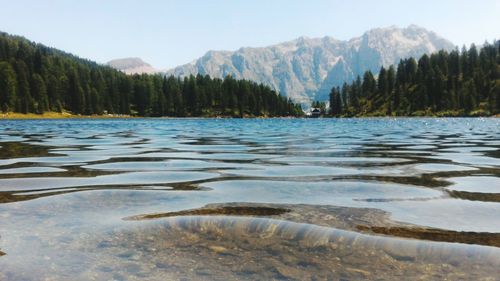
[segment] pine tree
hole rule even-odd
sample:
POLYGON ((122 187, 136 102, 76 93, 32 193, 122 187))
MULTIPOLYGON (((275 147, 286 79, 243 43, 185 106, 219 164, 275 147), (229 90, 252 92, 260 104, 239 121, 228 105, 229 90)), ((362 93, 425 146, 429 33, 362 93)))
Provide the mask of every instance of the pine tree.
POLYGON ((16 106, 15 111, 23 113, 26 113, 34 111, 34 104, 33 100, 31 96, 31 92, 28 75, 28 69, 24 61, 19 61, 19 59, 16 63, 16 70, 18 85, 18 94, 17 92, 18 101, 16 102, 16 106))
POLYGON ((35 73, 32 78, 33 82, 32 93, 33 98, 37 101, 36 106, 36 112, 38 113, 42 113, 48 110, 49 108, 49 104, 48 100, 47 91, 44 80, 43 79, 40 75, 35 73))
POLYGON ((3 112, 13 111, 15 108, 17 97, 17 84, 16 75, 14 70, 10 64, 6 62, 0 62, 0 106, 3 112))

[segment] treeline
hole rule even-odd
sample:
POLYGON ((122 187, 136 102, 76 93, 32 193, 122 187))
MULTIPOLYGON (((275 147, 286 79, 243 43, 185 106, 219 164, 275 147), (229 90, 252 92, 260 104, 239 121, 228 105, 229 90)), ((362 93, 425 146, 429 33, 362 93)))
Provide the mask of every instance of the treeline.
POLYGON ((74 114, 128 114, 144 116, 299 116, 303 114, 300 106, 281 96, 269 87, 246 80, 237 80, 231 77, 216 79, 201 75, 187 77, 183 79, 159 75, 128 75, 116 70, 43 45, 31 42, 22 37, 0 33, 0 112, 41 113, 48 111, 68 111, 74 114))
POLYGON ((413 58, 401 60, 398 65, 387 68, 382 67, 376 79, 370 71, 365 72, 362 78, 358 76, 356 80, 349 84, 345 83, 342 87, 334 87, 330 94, 330 114, 334 116, 478 116, 488 116, 500 113, 500 42, 496 41, 492 44, 486 44, 479 50, 473 45, 468 49, 464 48, 460 51, 456 50, 449 52, 443 51, 430 55, 424 55, 417 61, 413 58))

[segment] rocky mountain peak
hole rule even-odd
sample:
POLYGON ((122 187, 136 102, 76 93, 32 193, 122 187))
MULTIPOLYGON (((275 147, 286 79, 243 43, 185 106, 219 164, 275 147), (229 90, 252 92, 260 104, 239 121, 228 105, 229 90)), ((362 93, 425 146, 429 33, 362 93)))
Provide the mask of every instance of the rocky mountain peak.
POLYGON ((405 28, 394 26, 369 30, 362 35, 345 41, 326 36, 322 38, 311 38, 303 36, 294 40, 260 48, 241 48, 235 51, 210 51, 200 58, 191 63, 177 67, 166 72, 166 75, 184 76, 197 73, 222 78, 229 74, 236 78, 248 79, 267 84, 297 102, 309 104, 311 100, 327 100, 331 88, 351 81, 368 70, 377 74, 381 66, 387 66, 397 63, 401 58, 416 57, 443 49, 448 50, 455 48, 452 43, 433 32, 415 25, 411 25, 405 28))

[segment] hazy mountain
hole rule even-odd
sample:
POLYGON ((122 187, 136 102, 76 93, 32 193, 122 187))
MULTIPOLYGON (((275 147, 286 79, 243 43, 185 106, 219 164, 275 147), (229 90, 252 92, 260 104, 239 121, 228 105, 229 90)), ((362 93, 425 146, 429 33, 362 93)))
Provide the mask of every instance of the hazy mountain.
POLYGON ((185 76, 199 73, 221 78, 230 75, 238 79, 242 78, 264 83, 273 87, 297 102, 308 103, 312 100, 326 100, 332 87, 351 80, 369 70, 377 74, 381 66, 388 66, 396 63, 402 58, 413 56, 417 58, 425 53, 430 53, 443 49, 449 50, 455 47, 452 43, 433 32, 417 26, 413 25, 406 28, 391 27, 373 29, 358 37, 345 41, 337 40, 331 37, 315 38, 301 37, 295 40, 261 48, 241 48, 236 51, 209 51, 202 57, 192 62, 167 71, 167 75, 185 76))
POLYGON ((149 74, 159 72, 159 71, 154 68, 149 64, 143 61, 142 59, 138 58, 121 58, 123 59, 118 59, 112 60, 107 63, 107 65, 119 70, 120 70, 128 74, 140 74, 145 73, 149 74))

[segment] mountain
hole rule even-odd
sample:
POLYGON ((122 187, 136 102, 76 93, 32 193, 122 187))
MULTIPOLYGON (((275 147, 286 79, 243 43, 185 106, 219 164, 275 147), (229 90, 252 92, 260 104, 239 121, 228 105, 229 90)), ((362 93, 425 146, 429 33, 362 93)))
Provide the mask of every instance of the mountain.
POLYGON ((398 63, 401 58, 413 57, 417 58, 426 53, 431 53, 442 49, 450 50, 455 48, 454 44, 433 32, 415 25, 411 25, 405 28, 392 27, 372 29, 361 36, 345 41, 337 40, 331 37, 315 38, 301 37, 295 40, 266 47, 254 48, 241 48, 236 51, 209 51, 202 57, 192 62, 167 71, 165 75, 186 76, 199 73, 221 78, 230 75, 238 79, 247 79, 267 84, 297 102, 308 104, 313 100, 327 101, 331 88, 351 81, 369 69, 376 75, 381 66, 387 66, 398 63))
POLYGON ((114 68, 122 71, 128 74, 144 74, 142 73, 150 74, 160 72, 154 68, 149 64, 145 62, 139 58, 123 58, 121 59, 117 59, 107 62, 107 65, 114 68))

